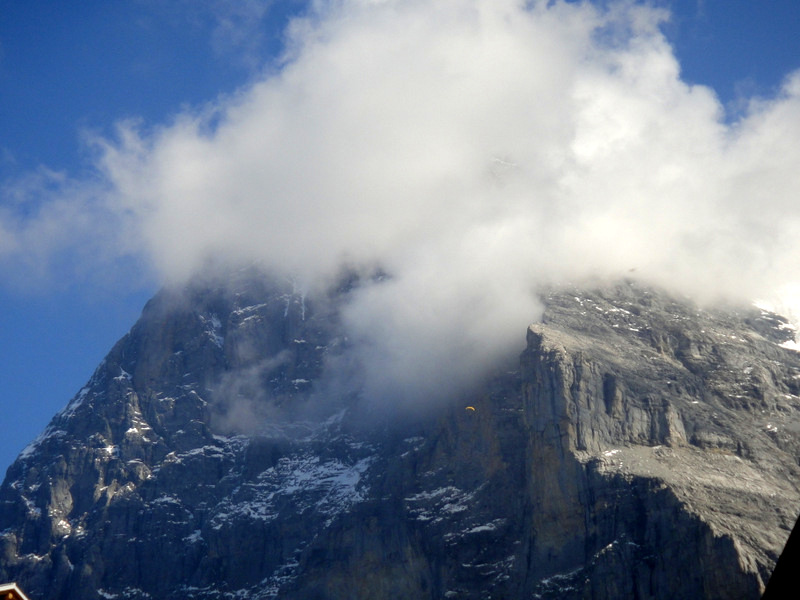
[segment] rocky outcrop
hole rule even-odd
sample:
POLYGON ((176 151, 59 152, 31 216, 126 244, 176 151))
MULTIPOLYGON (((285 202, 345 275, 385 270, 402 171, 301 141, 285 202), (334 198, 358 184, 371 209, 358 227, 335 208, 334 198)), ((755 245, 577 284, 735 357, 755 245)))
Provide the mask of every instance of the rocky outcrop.
POLYGON ((787 322, 761 310, 708 311, 628 283, 591 294, 551 294, 544 322, 528 329, 528 347, 522 358, 525 415, 531 434, 531 453, 542 465, 531 478, 534 577, 553 582, 556 597, 659 597, 758 598, 800 505, 797 486, 798 370, 797 354, 780 346, 792 336, 787 322))
POLYGON ((690 302, 629 283, 592 291, 559 290, 546 295, 543 321, 531 326, 519 363, 504 366, 480 386, 425 414, 392 413, 365 418, 357 391, 342 385, 340 355, 349 342, 336 316, 353 282, 314 298, 303 297, 291 284, 243 271, 224 284, 201 282, 181 292, 162 292, 147 305, 139 322, 112 350, 88 383, 10 468, 0 494, 0 576, 20 582, 34 599, 388 598, 759 598, 800 507, 798 476, 800 413, 800 358, 784 346, 794 335, 784 319, 759 309, 700 309, 690 302))

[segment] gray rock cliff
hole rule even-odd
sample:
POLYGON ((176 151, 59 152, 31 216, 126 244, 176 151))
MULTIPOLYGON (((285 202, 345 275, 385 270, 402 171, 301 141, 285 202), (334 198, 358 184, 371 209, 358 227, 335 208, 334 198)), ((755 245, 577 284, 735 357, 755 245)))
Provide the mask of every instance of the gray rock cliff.
POLYGON ((140 320, 112 350, 82 390, 10 467, 0 493, 0 577, 19 582, 33 599, 418 598, 759 598, 800 509, 800 354, 782 346, 794 336, 784 318, 755 308, 700 309, 689 301, 628 282, 595 290, 558 290, 546 295, 543 320, 530 326, 519 362, 504 366, 475 389, 424 413, 369 413, 357 392, 342 383, 348 339, 337 313, 355 281, 310 299, 285 282, 242 271, 224 284, 199 282, 182 291, 163 291, 146 306, 140 320))

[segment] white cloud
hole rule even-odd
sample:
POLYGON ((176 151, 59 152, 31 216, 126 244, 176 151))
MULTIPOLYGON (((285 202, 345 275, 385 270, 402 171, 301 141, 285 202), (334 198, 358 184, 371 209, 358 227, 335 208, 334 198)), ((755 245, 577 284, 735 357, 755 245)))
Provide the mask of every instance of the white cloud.
MULTIPOLYGON (((101 169, 112 191, 100 211, 89 207, 89 220, 112 210, 128 237, 133 231, 165 280, 184 280, 213 256, 260 261, 312 284, 335 273, 343 263, 381 265, 392 280, 360 290, 344 316, 361 348, 367 388, 374 394, 391 387, 393 396, 424 397, 444 382, 463 381, 508 348, 521 347, 525 326, 537 316, 533 291, 543 283, 598 275, 618 278, 635 268, 639 277, 709 298, 717 295, 764 296, 797 280, 800 171, 800 75, 789 76, 779 98, 755 101, 740 122, 727 124, 712 90, 683 83, 674 53, 658 30, 665 13, 626 1, 601 10, 584 3, 500 0, 341 0, 319 3, 307 18, 292 22, 283 68, 202 113, 186 113, 174 123, 143 133, 123 124, 119 139, 103 142, 101 169)), ((81 206, 66 219, 80 221, 81 206)))
POLYGON ((122 214, 110 196, 107 184, 96 180, 75 180, 60 172, 41 168, 20 177, 6 181, 0 187, 0 266, 5 283, 25 289, 48 288, 56 281, 96 281, 103 279, 110 283, 132 275, 128 265, 123 267, 127 260, 141 253, 141 245, 129 236, 130 229, 126 215, 122 214))
MULTIPOLYGON (((209 0, 206 7, 213 16, 214 26, 211 35, 211 44, 216 53, 222 55, 233 55, 250 68, 259 68, 259 56, 263 56, 265 48, 271 43, 270 33, 274 33, 274 28, 269 27, 269 19, 273 17, 277 3, 273 0, 209 0)), ((187 11, 197 11, 197 2, 186 2, 187 11)), ((300 4, 298 0, 281 0, 283 6, 300 4)))

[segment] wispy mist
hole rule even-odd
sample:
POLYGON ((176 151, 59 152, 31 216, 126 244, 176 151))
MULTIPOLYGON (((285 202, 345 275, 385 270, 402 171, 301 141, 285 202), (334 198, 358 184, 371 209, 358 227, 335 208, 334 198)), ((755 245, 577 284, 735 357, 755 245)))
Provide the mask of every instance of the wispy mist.
MULTIPOLYGON (((154 128, 122 123, 116 140, 95 140, 105 196, 99 205, 66 204, 75 210, 63 217, 82 232, 112 213, 121 239, 135 241, 166 282, 184 281, 211 259, 258 261, 276 271, 290 274, 310 288, 326 283, 344 266, 380 266, 390 277, 360 288, 344 311, 356 358, 362 364, 368 395, 423 399, 442 387, 467 381, 503 353, 522 344, 525 326, 539 315, 534 291, 543 284, 628 274, 709 300, 719 296, 774 297, 798 281, 800 205, 800 74, 790 75, 776 98, 753 99, 743 117, 730 124, 712 90, 683 83, 674 53, 659 28, 667 13, 629 2, 611 3, 604 9, 581 3, 498 0, 341 0, 317 3, 307 17, 291 22, 282 68, 271 70, 238 94, 154 128)), ((21 234, 44 226, 36 216, 24 226, 2 217, 0 228, 22 231, 0 246, 0 253, 14 253, 21 234)), ((40 214, 46 217, 65 200, 63 196, 40 214)))

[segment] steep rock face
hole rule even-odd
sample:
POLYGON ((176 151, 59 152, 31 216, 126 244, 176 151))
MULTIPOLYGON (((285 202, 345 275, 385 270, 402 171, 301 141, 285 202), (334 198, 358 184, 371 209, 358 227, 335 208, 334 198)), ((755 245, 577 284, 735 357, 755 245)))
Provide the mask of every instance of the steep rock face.
POLYGON ((796 354, 779 346, 792 336, 788 323, 765 311, 707 311, 628 284, 587 295, 563 293, 550 295, 544 323, 531 326, 522 359, 525 415, 531 430, 531 453, 543 465, 531 477, 534 578, 551 577, 557 597, 658 597, 668 589, 670 597, 758 598, 798 509, 798 363, 796 354))
POLYGON ((562 290, 546 296, 543 321, 531 326, 519 364, 502 366, 482 386, 422 414, 383 414, 366 419, 357 392, 342 385, 342 353, 349 343, 336 314, 350 286, 307 299, 289 283, 241 272, 224 286, 208 283, 155 297, 129 334, 117 344, 86 385, 10 468, 0 493, 0 576, 19 581, 33 598, 299 598, 758 598, 794 522, 800 501, 797 485, 800 419, 800 361, 796 352, 781 347, 793 334, 781 317, 757 309, 712 311, 627 283, 594 292, 562 290))
POLYGON ((298 495, 283 493, 299 480, 312 482, 301 489, 305 501, 327 500, 307 526, 346 509, 366 464, 356 452, 345 461, 319 455, 315 448, 318 424, 297 423, 298 435, 256 439, 240 434, 283 407, 293 407, 308 395, 309 382, 318 376, 325 353, 339 342, 328 334, 336 319, 323 314, 312 317, 305 301, 291 286, 246 276, 226 287, 204 286, 180 292, 165 292, 150 302, 132 331, 115 346, 87 384, 10 468, 0 496, 4 534, 2 541, 6 578, 19 580, 38 598, 134 597, 167 597, 187 589, 216 589, 216 582, 234 580, 243 585, 261 582, 269 572, 278 580, 306 532, 289 523, 279 527, 266 517, 269 512, 296 514, 298 495))

